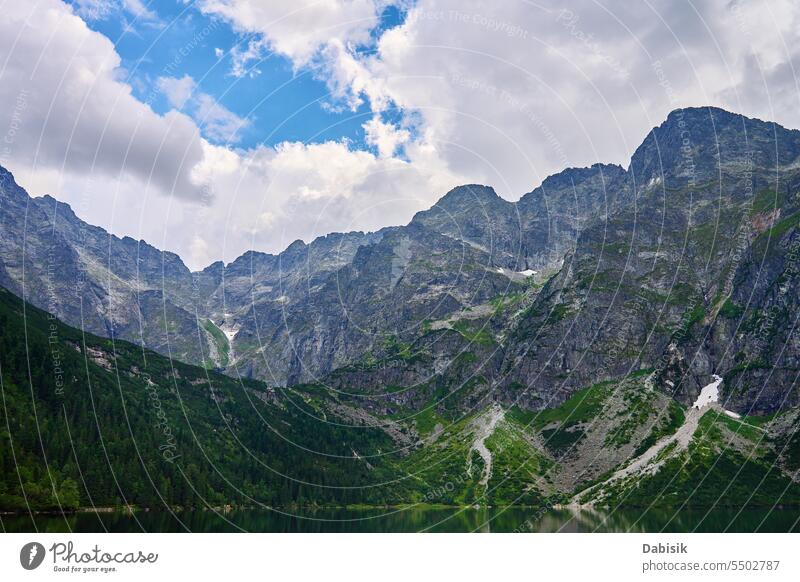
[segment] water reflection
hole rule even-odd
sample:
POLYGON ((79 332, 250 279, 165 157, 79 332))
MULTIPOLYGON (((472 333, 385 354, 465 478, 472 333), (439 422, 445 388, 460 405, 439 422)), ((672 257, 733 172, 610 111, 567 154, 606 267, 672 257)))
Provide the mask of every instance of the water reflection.
POLYGON ((185 511, 172 513, 167 511, 143 511, 130 514, 120 512, 100 513, 86 512, 65 516, 40 515, 30 516, 0 516, 3 531, 10 532, 202 532, 467 532, 674 532, 799 532, 800 509, 754 509, 742 510, 718 508, 711 510, 687 509, 679 511, 662 509, 605 511, 573 508, 543 511, 532 508, 445 508, 413 507, 400 509, 342 509, 286 510, 185 511))

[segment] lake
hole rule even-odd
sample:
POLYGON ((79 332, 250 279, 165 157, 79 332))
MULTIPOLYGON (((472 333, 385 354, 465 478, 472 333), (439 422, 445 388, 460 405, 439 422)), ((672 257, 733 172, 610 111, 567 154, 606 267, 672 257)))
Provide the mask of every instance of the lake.
POLYGON ((12 532, 233 532, 516 532, 770 532, 800 532, 800 509, 725 509, 642 510, 630 509, 607 511, 588 509, 538 510, 534 508, 444 508, 416 507, 412 508, 286 510, 180 511, 139 511, 132 514, 121 512, 82 512, 66 516, 43 515, 27 516, 0 515, 3 532, 12 532))

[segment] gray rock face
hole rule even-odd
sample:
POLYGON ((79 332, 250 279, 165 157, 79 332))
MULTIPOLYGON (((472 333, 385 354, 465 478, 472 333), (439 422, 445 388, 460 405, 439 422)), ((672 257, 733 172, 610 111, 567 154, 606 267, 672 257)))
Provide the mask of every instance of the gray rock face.
POLYGON ((219 262, 192 274, 176 255, 157 250, 144 242, 118 238, 80 221, 67 207, 50 198, 30 199, 5 170, 0 173, 0 284, 71 323, 97 333, 133 340, 191 363, 203 362, 276 385, 321 382, 375 411, 420 407, 434 398, 442 407, 471 408, 493 400, 532 409, 558 404, 580 387, 645 369, 655 370, 654 384, 688 404, 713 372, 724 376, 728 409, 769 412, 798 400, 794 384, 800 346, 793 326, 798 313, 798 261, 800 257, 800 132, 709 107, 675 111, 646 137, 626 168, 610 165, 566 169, 514 203, 501 199, 489 186, 465 185, 448 192, 433 208, 417 214, 409 224, 372 233, 335 233, 306 244, 298 240, 277 256, 250 251, 226 266, 219 262))
POLYGON ((519 382, 543 407, 554 393, 568 394, 582 386, 642 369, 655 369, 658 385, 688 405, 714 372, 724 376, 729 407, 742 411, 766 412, 798 402, 789 372, 798 355, 796 341, 790 337, 791 322, 798 315, 795 273, 791 250, 797 239, 800 143, 800 133, 715 109, 691 109, 672 113, 666 122, 652 132, 631 159, 627 188, 635 193, 634 203, 623 204, 605 220, 592 223, 580 236, 575 251, 566 258, 564 267, 546 286, 531 309, 514 331, 515 340, 508 345, 503 382, 519 382), (760 324, 770 313, 779 314, 780 321, 760 324))
POLYGON ((524 246, 529 267, 538 271, 562 265, 565 255, 575 248, 580 233, 593 224, 600 223, 611 213, 631 202, 631 190, 624 169, 616 165, 596 164, 589 168, 571 168, 547 178, 540 187, 522 197, 518 203, 519 212, 524 218, 523 226, 524 246))
POLYGON ((97 334, 134 340, 162 353, 190 362, 202 362, 204 352, 195 322, 193 276, 176 254, 160 251, 142 241, 113 236, 78 219, 69 207, 50 197, 30 198, 14 181, 10 173, 2 169, 0 173, 0 226, 0 283, 18 295, 75 326, 97 334))

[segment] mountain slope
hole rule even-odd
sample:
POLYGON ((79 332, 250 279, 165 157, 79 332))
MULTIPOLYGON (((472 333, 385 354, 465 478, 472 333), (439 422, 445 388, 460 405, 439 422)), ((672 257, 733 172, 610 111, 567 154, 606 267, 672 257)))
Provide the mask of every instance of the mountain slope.
POLYGON ((623 207, 583 231, 560 272, 550 280, 511 334, 503 369, 503 383, 524 385, 544 406, 558 385, 568 392, 597 379, 610 379, 641 368, 655 368, 657 387, 689 404, 714 372, 726 377, 725 393, 738 413, 771 412, 799 402, 794 380, 799 346, 790 332, 797 317, 797 285, 792 248, 800 243, 798 194, 800 190, 800 132, 715 109, 695 109, 671 114, 667 121, 653 131, 634 155, 627 175, 636 193, 636 204, 623 207), (780 313, 769 326, 756 324, 769 312, 780 313), (731 381, 736 374, 745 374, 744 391, 731 381))
POLYGON ((243 381, 176 362, 123 341, 114 342, 79 332, 0 288, 0 372, 2 379, 2 404, 0 420, 0 510, 73 508, 79 505, 201 506, 231 503, 265 505, 324 503, 383 503, 408 499, 408 482, 379 452, 392 449, 392 440, 380 429, 349 426, 330 414, 327 423, 258 382, 243 381))
POLYGON ((194 314, 196 298, 191 274, 176 254, 160 251, 142 241, 112 236, 103 229, 89 225, 77 218, 68 205, 60 203, 50 197, 30 198, 5 169, 0 168, 0 284, 34 304, 47 310, 66 321, 96 334, 138 341, 150 348, 184 361, 201 362, 205 351, 205 338, 199 336, 194 314))

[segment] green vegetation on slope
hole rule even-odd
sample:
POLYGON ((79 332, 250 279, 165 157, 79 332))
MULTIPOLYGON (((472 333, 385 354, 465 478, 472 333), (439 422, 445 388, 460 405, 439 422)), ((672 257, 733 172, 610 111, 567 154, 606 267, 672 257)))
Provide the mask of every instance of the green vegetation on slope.
POLYGON ((493 456, 493 468, 487 491, 488 503, 495 505, 509 504, 538 505, 543 504, 551 487, 549 482, 555 463, 532 446, 526 429, 511 418, 499 425, 493 434, 487 439, 486 444, 493 456))
POLYGON ((229 355, 230 347, 228 339, 222 331, 210 320, 205 320, 203 323, 203 327, 208 331, 216 345, 217 353, 219 357, 219 366, 225 368, 229 363, 229 355))
POLYGON ((404 480, 385 486, 368 486, 395 480, 398 473, 374 454, 393 448, 390 439, 380 430, 321 421, 293 404, 286 406, 262 384, 232 378, 176 362, 136 346, 83 334, 0 289, 0 371, 2 375, 2 399, 0 403, 0 510, 33 510, 71 509, 80 505, 199 506, 229 503, 271 505, 373 503, 399 502, 409 497, 404 480))
POLYGON ((634 457, 641 455, 662 438, 674 434, 677 430, 685 421, 685 413, 682 407, 674 400, 670 400, 668 409, 661 415, 660 419, 645 439, 638 445, 633 454, 634 457))
POLYGON ((469 505, 503 505, 510 504, 539 505, 545 497, 544 490, 548 488, 545 476, 554 463, 534 447, 525 428, 515 420, 507 416, 499 421, 485 441, 485 445, 491 456, 491 468, 488 483, 481 483, 486 468, 484 460, 473 446, 477 437, 479 420, 485 412, 463 418, 448 426, 438 438, 428 446, 414 452, 402 462, 402 468, 415 478, 418 483, 414 501, 427 503, 469 505))
POLYGON ((534 429, 540 429, 554 422, 572 424, 589 421, 594 418, 602 409, 604 403, 610 394, 614 382, 602 382, 583 389, 576 392, 559 406, 539 411, 515 411, 519 418, 524 422, 529 423, 534 429))
POLYGON ((775 454, 765 441, 765 434, 756 428, 728 417, 714 409, 704 414, 687 449, 670 456, 666 450, 662 452, 663 463, 655 474, 613 482, 605 488, 604 504, 612 507, 619 504, 637 507, 662 506, 673 507, 751 506, 800 505, 800 486, 783 474, 775 463, 775 454))

